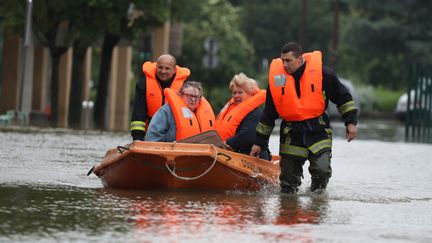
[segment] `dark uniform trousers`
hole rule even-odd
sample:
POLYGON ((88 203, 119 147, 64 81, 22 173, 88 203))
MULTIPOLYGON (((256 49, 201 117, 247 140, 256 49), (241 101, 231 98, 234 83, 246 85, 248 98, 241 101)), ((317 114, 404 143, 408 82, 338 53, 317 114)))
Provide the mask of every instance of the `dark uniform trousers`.
MULTIPOLYGON (((307 158, 303 158, 292 156, 282 155, 280 163, 281 168, 280 181, 280 185, 283 192, 292 193, 296 192, 301 184, 301 180, 303 176, 303 166, 307 158)), ((331 163, 331 151, 325 151, 318 155, 310 153, 307 159, 310 163, 308 170, 311 175, 312 181, 311 187, 311 191, 314 191, 318 189, 325 189, 327 185, 328 181, 331 176, 332 172, 331 163)))
POLYGON ((308 122, 294 125, 284 122, 282 123, 281 132, 281 146, 280 150, 281 158, 280 164, 281 168, 280 181, 280 185, 283 192, 292 193, 296 192, 301 184, 301 180, 303 177, 303 166, 307 159, 310 163, 308 170, 312 177, 311 192, 320 189, 325 189, 332 173, 331 162, 331 145, 332 141, 331 134, 333 129, 322 121, 312 125, 308 122))

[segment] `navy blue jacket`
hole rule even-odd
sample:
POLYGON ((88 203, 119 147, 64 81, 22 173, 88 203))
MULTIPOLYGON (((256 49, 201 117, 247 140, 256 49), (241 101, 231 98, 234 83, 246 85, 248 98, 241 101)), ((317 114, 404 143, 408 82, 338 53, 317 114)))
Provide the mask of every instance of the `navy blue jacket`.
MULTIPOLYGON (((257 107, 257 108, 248 113, 248 114, 242 121, 239 125, 234 136, 227 139, 226 143, 230 146, 237 152, 245 154, 249 154, 254 142, 256 139, 256 134, 255 130, 261 118, 262 112, 261 108, 257 107)), ((262 148, 262 151, 259 156, 261 159, 271 160, 271 156, 267 146, 262 148)), ((268 140, 266 144, 268 144, 268 140)))

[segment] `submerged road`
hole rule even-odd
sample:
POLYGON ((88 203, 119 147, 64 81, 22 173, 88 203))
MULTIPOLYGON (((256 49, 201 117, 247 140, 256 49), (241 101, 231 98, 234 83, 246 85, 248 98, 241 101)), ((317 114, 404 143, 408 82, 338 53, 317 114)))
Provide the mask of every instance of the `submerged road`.
MULTIPOLYGON (((344 131, 336 124, 332 164, 333 174, 326 193, 318 195, 308 192, 310 177, 305 164, 303 184, 297 196, 281 195, 277 189, 255 193, 215 191, 124 191, 103 189, 99 179, 94 175, 86 176, 87 171, 102 158, 107 149, 130 142, 129 134, 92 131, 75 131, 64 129, 16 128, 0 129, 0 242, 56 242, 61 241, 184 242, 286 242, 290 241, 303 242, 432 242, 432 194, 431 167, 432 145, 428 144, 405 143, 396 139, 394 135, 387 139, 381 134, 382 139, 362 137, 348 144, 340 135, 344 131)), ((274 154, 278 152, 278 136, 271 136, 270 148, 274 154)), ((373 130, 365 124, 361 129, 373 130)))

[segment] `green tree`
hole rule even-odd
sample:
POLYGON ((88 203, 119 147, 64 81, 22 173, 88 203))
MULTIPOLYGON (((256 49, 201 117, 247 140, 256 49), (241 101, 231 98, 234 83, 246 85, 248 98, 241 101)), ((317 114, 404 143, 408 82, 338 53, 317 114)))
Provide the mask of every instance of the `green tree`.
POLYGON ((330 53, 328 51, 330 44, 331 29, 332 25, 331 10, 331 1, 306 1, 304 22, 301 21, 302 18, 301 13, 302 1, 282 0, 270 0, 265 2, 257 0, 250 0, 248 1, 243 1, 242 21, 242 28, 244 32, 256 51, 257 61, 256 65, 263 71, 266 71, 266 62, 270 62, 274 58, 280 56, 280 49, 285 43, 293 41, 300 42, 300 38, 301 30, 303 30, 304 35, 302 44, 305 51, 317 50, 321 50, 328 61, 330 53))
POLYGON ((119 0, 115 1, 103 0, 91 0, 100 3, 99 7, 103 9, 103 16, 98 16, 106 21, 100 27, 104 31, 99 72, 97 86, 97 95, 95 104, 94 117, 97 127, 104 128, 106 113, 105 115, 107 101, 109 74, 112 56, 112 51, 115 46, 122 38, 129 41, 138 33, 143 30, 147 30, 151 26, 159 25, 168 18, 169 9, 169 2, 162 0, 157 0, 145 1, 135 0, 128 3, 119 0), (131 7, 137 11, 137 16, 130 16, 131 7))
POLYGON ((26 1, 2 0, 0 6, 0 18, 5 32, 14 33, 18 34, 24 31, 24 27, 23 23, 25 22, 26 8, 26 1))
POLYGON ((58 119, 58 104, 59 82, 59 68, 60 58, 68 49, 72 41, 71 36, 69 31, 69 27, 74 25, 74 21, 78 18, 77 14, 78 10, 75 1, 59 0, 60 1, 39 0, 33 2, 33 32, 41 44, 49 49, 52 64, 51 73, 51 85, 50 90, 51 108, 52 112, 51 117, 51 125, 56 127, 58 119))
POLYGON ((432 50, 432 44, 430 40, 432 37, 431 27, 432 17, 430 13, 432 10, 432 6, 429 1, 423 0, 407 0, 395 1, 385 0, 376 2, 374 1, 365 1, 355 0, 350 5, 350 11, 348 15, 343 17, 345 25, 342 34, 340 64, 343 69, 344 73, 370 84, 377 86, 381 85, 395 89, 400 89, 406 86, 407 82, 407 75, 409 64, 422 63, 432 64, 432 60, 431 56, 426 54, 432 50))
MULTIPOLYGON (((161 23, 168 17, 169 7, 167 0, 158 0, 144 1, 134 0, 126 2, 118 0, 113 1, 107 0, 78 0, 74 1, 60 0, 56 1, 42 0, 33 1, 33 31, 39 42, 44 46, 48 47, 52 63, 50 92, 52 113, 51 122, 55 127, 58 119, 58 94, 59 88, 58 71, 58 65, 61 55, 66 52, 69 47, 74 47, 74 55, 72 81, 70 101, 70 117, 72 125, 76 125, 79 120, 80 110, 80 96, 82 89, 82 65, 86 48, 102 39, 101 59, 97 84, 97 94, 95 110, 96 123, 102 128, 104 124, 109 74, 113 47, 123 38, 129 40, 133 39, 135 33, 161 23)), ((4 23, 5 29, 19 34, 23 32, 26 6, 25 1, 4 0, 0 6, 0 16, 5 19, 4 23)))
POLYGON ((174 1, 173 13, 174 18, 184 22, 184 43, 182 56, 178 58, 178 61, 192 70, 191 79, 202 81, 206 88, 206 94, 217 112, 224 104, 229 94, 228 84, 231 79, 236 73, 243 72, 252 77, 256 75, 252 66, 254 59, 254 50, 240 29, 239 20, 239 8, 234 7, 226 0, 186 1, 174 1), (218 66, 214 69, 209 69, 205 68, 202 62, 203 58, 206 53, 203 44, 207 37, 212 37, 217 41, 218 51, 216 55, 219 61, 218 66))
MULTIPOLYGON (((6 0, 2 0, 0 6, 0 32, 6 36, 6 34, 14 34, 18 35, 23 32, 24 28, 25 16, 26 5, 25 2, 21 1, 6 0)), ((3 68, 3 61, 1 58, 0 63, 0 77, 3 77, 1 73, 6 71, 3 68)), ((3 38, 0 37, 0 53, 3 53, 3 38)), ((0 82, 1 85, 1 79, 0 82)))
MULTIPOLYGON (((86 1, 82 0, 72 1, 61 0, 57 1, 38 0, 33 2, 32 21, 33 32, 36 37, 38 42, 49 49, 52 66, 50 76, 51 83, 50 90, 50 101, 52 113, 51 118, 51 125, 57 126, 58 114, 59 71, 59 65, 60 57, 64 54, 74 41, 79 36, 78 31, 82 28, 81 21, 81 16, 88 17, 80 14, 86 10, 85 5, 86 1)), ((25 1, 5 1, 6 5, 2 5, 6 10, 4 13, 8 20, 6 26, 16 33, 21 33, 24 26, 25 1)), ((74 77, 72 86, 72 90, 79 93, 81 90, 76 88, 74 84, 78 83, 74 77)), ((70 96, 79 98, 80 96, 74 93, 70 96)), ((92 33, 87 33, 91 36, 92 33)))
POLYGON ((79 18, 74 21, 74 25, 70 28, 71 35, 73 40, 72 48, 73 46, 73 56, 72 71, 70 95, 69 106, 69 127, 77 127, 80 125, 81 115, 81 96, 83 89, 87 89, 89 87, 82 87, 84 76, 84 62, 87 49, 92 45, 102 36, 103 32, 100 27, 103 24, 104 20, 100 18, 97 18, 98 8, 98 2, 96 1, 76 0, 78 1, 74 1, 76 9, 79 9, 79 18))

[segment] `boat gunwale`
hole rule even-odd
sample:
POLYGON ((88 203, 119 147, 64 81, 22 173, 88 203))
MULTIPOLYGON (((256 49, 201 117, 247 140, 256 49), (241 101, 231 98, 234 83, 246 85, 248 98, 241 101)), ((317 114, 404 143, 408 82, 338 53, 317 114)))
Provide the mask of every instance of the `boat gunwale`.
POLYGON ((120 150, 116 148, 109 149, 101 162, 95 166, 95 173, 97 174, 98 171, 113 164, 132 153, 155 155, 163 157, 167 160, 173 160, 174 157, 187 155, 196 157, 203 156, 207 156, 211 157, 215 160, 215 154, 214 149, 217 153, 217 149, 214 145, 204 144, 200 144, 178 143, 174 142, 170 143, 166 142, 155 142, 135 141, 131 143, 124 146, 124 150, 120 150))
MULTIPOLYGON (((271 166, 276 166, 275 162, 269 161, 221 148, 218 148, 210 144, 198 144, 188 143, 166 142, 135 141, 122 147, 113 148, 108 150, 105 156, 101 162, 95 166, 94 173, 99 177, 104 176, 99 173, 104 169, 114 164, 130 154, 136 153, 141 154, 155 155, 163 157, 168 161, 180 156, 194 156, 192 157, 207 156, 213 158, 230 169, 240 172, 250 177, 268 181, 274 184, 278 184, 278 177, 272 177, 259 172, 254 171, 254 168, 260 168, 259 163, 271 163, 271 166), (229 158, 236 157, 232 162, 228 161, 232 159, 225 159, 221 157, 227 155, 231 156, 229 158), (245 161, 250 161, 249 166, 252 164, 252 168, 247 166, 244 165, 245 161), (237 160, 241 160, 243 162, 235 161, 237 160), (243 163, 243 165, 238 165, 243 163)), ((272 167, 267 170, 272 170, 272 167)))

